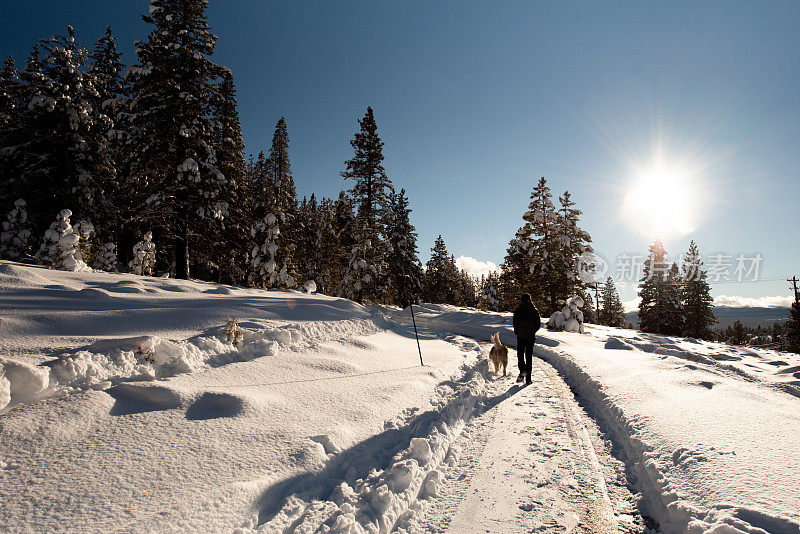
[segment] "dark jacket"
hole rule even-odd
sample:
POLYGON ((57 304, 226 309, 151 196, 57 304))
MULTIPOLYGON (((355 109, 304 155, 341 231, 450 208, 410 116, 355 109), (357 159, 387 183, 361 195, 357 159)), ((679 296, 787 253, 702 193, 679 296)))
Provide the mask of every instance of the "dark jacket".
POLYGON ((528 340, 534 340, 537 332, 541 325, 541 320, 539 312, 529 298, 523 300, 519 307, 516 308, 513 315, 513 326, 514 332, 519 339, 528 340))

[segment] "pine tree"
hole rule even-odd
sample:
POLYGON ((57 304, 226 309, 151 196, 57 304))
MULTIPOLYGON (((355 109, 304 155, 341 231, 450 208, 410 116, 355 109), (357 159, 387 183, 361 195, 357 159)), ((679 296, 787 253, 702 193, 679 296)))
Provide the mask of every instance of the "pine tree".
POLYGON ((660 240, 656 239, 650 247, 650 255, 644 264, 643 277, 639 286, 641 301, 639 308, 640 329, 645 332, 667 335, 680 335, 683 328, 683 312, 681 300, 682 285, 677 266, 666 261, 666 253, 660 240))
POLYGON ((341 191, 338 198, 334 203, 334 209, 335 213, 334 222, 334 229, 336 234, 337 248, 336 259, 337 267, 329 285, 334 288, 340 284, 345 274, 349 267, 351 254, 355 241, 354 237, 357 232, 357 219, 355 215, 352 200, 346 191, 341 191))
POLYGON ((265 168, 267 179, 267 183, 271 191, 271 201, 275 204, 276 208, 290 217, 294 217, 297 207, 297 197, 291 169, 288 149, 289 141, 285 118, 281 117, 276 125, 268 158, 265 163, 265 168))
POLYGON ((317 235, 316 239, 318 244, 315 254, 318 256, 316 285, 319 292, 329 295, 337 282, 337 275, 339 264, 339 245, 337 233, 335 228, 336 222, 336 213, 334 200, 327 198, 323 198, 319 205, 318 212, 317 235))
MULTIPOLYGON (((477 307, 479 299, 479 287, 474 277, 465 271, 457 269, 456 288, 456 298, 454 304, 465 307, 477 307)), ((451 256, 452 265, 455 265, 455 259, 451 256)))
POLYGON ((500 275, 496 272, 489 272, 486 277, 482 277, 480 285, 480 299, 478 305, 480 308, 492 311, 499 311, 500 309, 499 289, 500 283, 500 275))
POLYGON ((386 227, 386 234, 390 252, 388 258, 389 277, 393 302, 403 308, 419 301, 423 274, 418 254, 417 243, 417 234, 414 227, 410 221, 410 211, 408 199, 405 195, 405 188, 398 193, 391 196, 386 227))
POLYGON ((2 231, 0 234, 0 258, 15 260, 20 260, 30 258, 32 251, 32 227, 28 219, 25 200, 19 199, 14 202, 14 206, 11 211, 7 214, 6 219, 2 224, 2 231))
POLYGON ((34 222, 43 223, 46 216, 64 205, 73 206, 80 217, 88 218, 104 212, 109 208, 105 190, 114 175, 106 135, 107 125, 99 120, 92 103, 96 96, 93 77, 85 68, 87 51, 75 41, 75 33, 70 25, 67 36, 56 36, 38 43, 20 75, 24 85, 19 94, 24 103, 17 123, 9 127, 4 139, 3 166, 9 178, 8 185, 12 191, 25 191, 29 202, 29 214, 34 222))
POLYGON ((100 246, 93 268, 106 272, 118 272, 118 260, 116 252, 116 244, 112 242, 106 242, 100 246))
POLYGON ((534 288, 529 256, 526 248, 525 227, 518 230, 515 236, 509 243, 504 261, 501 265, 501 271, 499 277, 499 306, 501 311, 513 311, 519 304, 520 294, 527 292, 531 294, 535 304, 541 308, 542 302, 539 297, 543 293, 534 288))
POLYGON ((227 182, 226 187, 221 190, 219 200, 225 202, 229 208, 228 217, 215 227, 218 231, 206 262, 218 265, 222 282, 238 284, 244 281, 248 272, 249 231, 254 222, 251 217, 249 202, 250 193, 241 127, 233 75, 229 70, 224 69, 220 89, 220 104, 214 115, 218 125, 215 144, 218 169, 223 173, 227 182))
POLYGON ((350 142, 355 152, 354 157, 345 162, 346 170, 341 172, 341 176, 347 179, 353 179, 355 183, 352 190, 352 194, 358 206, 358 216, 364 218, 368 226, 380 233, 383 228, 383 217, 389 204, 393 188, 392 184, 382 164, 384 157, 382 151, 384 144, 378 135, 372 108, 368 107, 364 118, 359 120, 360 130, 350 142))
POLYGON ((559 295, 563 285, 559 283, 564 271, 563 259, 559 257, 558 227, 559 223, 559 218, 552 200, 552 195, 544 177, 542 177, 532 192, 529 211, 524 214, 523 219, 525 223, 520 233, 521 247, 528 255, 526 264, 532 276, 531 286, 524 289, 533 295, 543 295, 547 297, 544 313, 551 313, 559 309, 558 300, 565 298, 570 295, 559 295))
POLYGON ((137 43, 137 56, 139 64, 128 71, 127 77, 133 97, 127 101, 127 114, 134 133, 133 143, 137 156, 133 169, 133 177, 148 209, 145 218, 159 225, 164 234, 174 241, 173 253, 177 278, 189 278, 190 252, 217 234, 216 228, 227 215, 228 207, 223 194, 227 181, 217 165, 215 149, 218 122, 210 115, 220 104, 220 93, 216 81, 225 71, 208 59, 213 53, 217 38, 211 34, 205 14, 209 0, 151 0, 150 15, 143 16, 144 21, 153 26, 147 41, 137 43))
POLYGON ((788 351, 796 353, 800 353, 800 301, 795 300, 790 307, 790 320, 785 324, 786 331, 785 336, 786 340, 785 344, 788 351))
POLYGON ((584 293, 585 285, 576 270, 579 258, 585 253, 592 252, 590 235, 579 227, 581 210, 575 208, 569 192, 565 191, 564 195, 559 198, 559 208, 557 212, 557 223, 555 228, 557 245, 553 259, 556 294, 560 299, 566 299, 579 293, 584 293))
POLYGON ((251 284, 257 287, 274 288, 293 288, 298 284, 289 268, 284 244, 279 227, 286 220, 283 214, 268 213, 263 220, 258 222, 255 228, 255 234, 264 235, 265 240, 260 246, 256 246, 251 252, 252 263, 251 284))
POLYGON ((334 290, 335 295, 353 300, 359 303, 371 303, 378 302, 383 295, 383 289, 378 282, 382 266, 376 256, 374 243, 378 240, 377 233, 369 226, 364 218, 356 218, 356 232, 353 245, 350 252, 350 259, 341 281, 334 290))
POLYGON ((320 256, 318 252, 322 237, 320 216, 315 195, 313 193, 309 199, 303 198, 296 221, 295 244, 297 255, 297 267, 301 283, 310 280, 317 280, 320 256))
POLYGON ((133 258, 129 264, 132 273, 136 275, 145 276, 152 276, 155 268, 155 246, 152 240, 154 235, 149 231, 143 235, 142 240, 136 243, 133 248, 133 258))
POLYGON ((38 252, 37 257, 41 262, 54 268, 69 271, 83 271, 90 270, 86 264, 82 261, 77 246, 81 237, 75 232, 70 222, 72 212, 68 209, 64 209, 57 214, 56 219, 45 233, 43 242, 38 252))
POLYGON ((5 58, 0 74, 0 141, 3 141, 2 132, 8 125, 13 124, 17 121, 20 111, 21 104, 19 91, 20 81, 18 77, 13 57, 10 55, 5 58))
POLYGON ((622 304, 613 280, 610 276, 608 276, 603 287, 602 298, 599 312, 598 310, 599 323, 607 326, 618 327, 624 327, 626 323, 624 308, 622 304))
POLYGON ((435 242, 430 260, 426 264, 426 268, 422 288, 423 301, 433 303, 442 303, 457 304, 461 283, 458 270, 451 256, 448 252, 443 238, 440 234, 435 242))
POLYGON ((684 329, 683 335, 694 338, 707 340, 712 339, 713 335, 710 326, 717 322, 713 310, 713 299, 710 294, 710 287, 706 279, 706 273, 703 269, 698 248, 694 241, 691 241, 688 252, 684 260, 682 267, 683 287, 684 329))

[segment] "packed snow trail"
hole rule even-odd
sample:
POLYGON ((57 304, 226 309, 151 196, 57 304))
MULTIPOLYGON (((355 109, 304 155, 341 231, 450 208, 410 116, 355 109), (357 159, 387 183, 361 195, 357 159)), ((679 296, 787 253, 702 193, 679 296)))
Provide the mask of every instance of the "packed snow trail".
MULTIPOLYGON (((641 531, 642 527, 634 522, 633 499, 620 484, 615 486, 614 505, 606 487, 605 468, 601 466, 578 406, 571 392, 548 364, 534 358, 531 386, 516 385, 508 378, 497 378, 489 388, 486 411, 471 421, 454 447, 460 448, 459 461, 447 475, 447 483, 437 497, 430 500, 424 516, 418 526, 420 531, 459 533, 490 532, 591 532, 596 533, 641 531)), ((601 450, 604 462, 613 464, 613 460, 601 450)), ((608 465, 611 471, 622 466, 608 465)))

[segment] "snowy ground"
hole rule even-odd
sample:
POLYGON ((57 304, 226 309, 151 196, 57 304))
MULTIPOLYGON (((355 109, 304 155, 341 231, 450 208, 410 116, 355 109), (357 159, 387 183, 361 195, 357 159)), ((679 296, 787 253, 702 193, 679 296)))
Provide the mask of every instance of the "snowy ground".
MULTIPOLYGON (((634 331, 590 326, 586 335, 543 331, 538 339, 535 354, 558 370, 615 444, 628 467, 629 480, 642 496, 642 509, 666 532, 800 532, 800 432, 799 355, 735 347, 686 339, 649 335, 634 331)), ((508 339, 508 316, 463 310, 447 306, 428 305, 417 314, 421 323, 471 336, 485 336, 487 332, 503 330, 508 339)))
POLYGON ((387 532, 394 530, 446 532, 642 532, 646 525, 668 532, 800 532, 800 501, 797 393, 800 360, 792 356, 590 326, 588 335, 543 332, 537 345, 533 385, 524 388, 486 373, 487 338, 498 329, 509 342, 508 316, 433 305, 417 310, 425 367, 421 367, 407 310, 360 306, 349 301, 288 291, 262 291, 197 282, 97 273, 67 273, 0 261, 0 531, 91 531, 387 532), (226 340, 223 326, 232 315, 243 328, 243 341, 236 346, 226 340))

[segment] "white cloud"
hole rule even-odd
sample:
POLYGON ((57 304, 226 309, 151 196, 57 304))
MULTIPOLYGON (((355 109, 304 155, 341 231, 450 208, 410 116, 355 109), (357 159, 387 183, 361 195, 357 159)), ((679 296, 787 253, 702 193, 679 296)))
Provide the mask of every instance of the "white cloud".
POLYGON ((491 272, 499 271, 498 267, 495 263, 488 261, 486 262, 480 261, 474 258, 461 255, 457 258, 455 262, 458 268, 465 271, 469 274, 476 277, 486 276, 491 272))
POLYGON ((786 296, 769 296, 753 298, 754 297, 746 297, 721 295, 714 298, 714 305, 716 306, 740 308, 747 307, 778 308, 787 308, 791 306, 793 298, 786 296))

